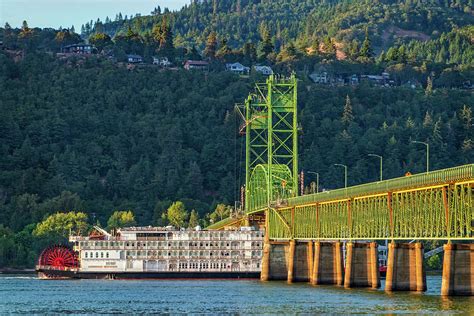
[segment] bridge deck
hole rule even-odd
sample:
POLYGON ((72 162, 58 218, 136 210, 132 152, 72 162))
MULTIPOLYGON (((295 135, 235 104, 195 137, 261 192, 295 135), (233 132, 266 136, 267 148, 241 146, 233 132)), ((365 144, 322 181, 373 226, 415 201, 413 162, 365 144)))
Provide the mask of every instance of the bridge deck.
MULTIPOLYGON (((473 232, 474 218, 474 164, 462 166, 376 182, 272 202, 269 207, 251 210, 247 214, 266 211, 268 216, 268 230, 271 239, 282 240, 296 239, 309 240, 366 240, 389 239, 397 240, 432 239, 474 240, 473 232)), ((228 219, 208 227, 210 229, 217 229, 238 223, 240 219, 228 219)))
POLYGON ((389 239, 398 240, 427 239, 431 240, 438 239, 473 240, 474 214, 474 164, 403 177, 320 193, 292 198, 276 204, 268 209, 268 227, 271 239, 344 240, 366 240, 389 239))

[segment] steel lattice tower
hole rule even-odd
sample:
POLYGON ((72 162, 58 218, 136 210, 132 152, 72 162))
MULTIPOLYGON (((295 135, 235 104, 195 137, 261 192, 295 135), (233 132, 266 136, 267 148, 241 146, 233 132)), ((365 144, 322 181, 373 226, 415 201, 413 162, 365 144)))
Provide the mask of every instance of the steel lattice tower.
POLYGON ((246 213, 257 211, 268 206, 271 201, 276 201, 286 198, 297 196, 298 190, 297 103, 297 78, 293 75, 289 78, 278 78, 272 75, 263 83, 257 83, 254 93, 249 95, 245 102, 244 108, 246 143, 246 163, 245 208, 246 213))

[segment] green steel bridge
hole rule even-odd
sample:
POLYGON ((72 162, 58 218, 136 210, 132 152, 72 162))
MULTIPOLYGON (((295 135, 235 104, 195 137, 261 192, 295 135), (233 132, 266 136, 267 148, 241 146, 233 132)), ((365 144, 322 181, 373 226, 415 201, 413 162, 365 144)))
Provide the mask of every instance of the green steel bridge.
POLYGON ((248 223, 255 215, 265 215, 265 226, 271 240, 407 240, 474 240, 474 164, 467 165, 370 183, 320 193, 298 196, 298 167, 297 80, 294 75, 289 78, 269 77, 265 83, 257 83, 254 91, 245 101, 241 113, 245 123, 246 153, 245 216, 226 219, 207 228, 216 229, 248 223))

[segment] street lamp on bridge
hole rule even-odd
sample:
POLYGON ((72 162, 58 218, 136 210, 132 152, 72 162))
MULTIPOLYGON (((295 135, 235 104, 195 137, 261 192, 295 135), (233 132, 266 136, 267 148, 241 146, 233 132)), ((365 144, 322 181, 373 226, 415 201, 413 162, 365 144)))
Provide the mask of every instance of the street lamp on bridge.
POLYGON ((316 193, 320 192, 319 191, 319 173, 317 172, 307 171, 308 174, 315 174, 316 176, 316 193))
POLYGON ((347 165, 341 164, 334 164, 334 166, 337 166, 344 167, 345 175, 345 188, 347 188, 347 172, 348 168, 347 165))
POLYGON ((370 154, 367 155, 373 157, 378 157, 380 160, 380 181, 384 180, 383 179, 383 157, 380 155, 370 153, 370 154))
POLYGON ((426 171, 428 174, 429 170, 429 158, 430 152, 429 143, 415 140, 416 141, 410 141, 413 143, 422 144, 426 146, 426 171))

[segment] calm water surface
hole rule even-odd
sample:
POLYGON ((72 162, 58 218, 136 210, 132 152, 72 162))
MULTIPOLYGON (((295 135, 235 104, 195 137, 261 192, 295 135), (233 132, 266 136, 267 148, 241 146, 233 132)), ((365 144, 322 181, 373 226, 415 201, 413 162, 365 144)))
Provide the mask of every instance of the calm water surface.
POLYGON ((186 313, 221 314, 225 313, 244 314, 298 314, 330 313, 391 314, 397 313, 418 314, 474 314, 474 297, 460 297, 444 299, 439 296, 441 281, 441 276, 428 276, 428 292, 421 294, 399 293, 388 295, 382 290, 351 290, 330 286, 322 286, 314 287, 304 283, 289 285, 284 282, 271 282, 224 280, 128 280, 124 281, 114 280, 39 280, 32 276, 0 275, 0 315, 13 313, 30 314, 92 314, 96 313, 109 314, 186 313))

